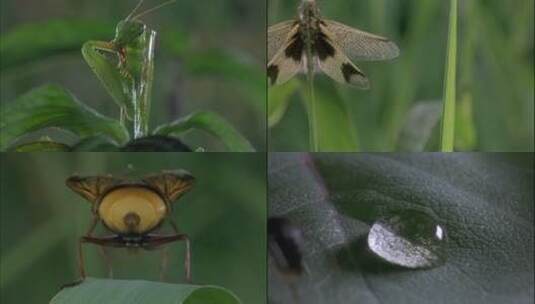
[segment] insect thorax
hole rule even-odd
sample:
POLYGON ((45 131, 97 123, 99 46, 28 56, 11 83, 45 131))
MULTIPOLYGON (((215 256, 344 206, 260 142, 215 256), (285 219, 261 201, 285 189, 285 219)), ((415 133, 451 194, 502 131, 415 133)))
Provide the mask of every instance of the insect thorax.
POLYGON ((299 21, 300 25, 299 30, 299 34, 304 43, 306 48, 311 48, 311 51, 314 51, 314 46, 320 34, 320 27, 321 19, 319 11, 314 1, 308 1, 304 0, 299 8, 299 21))

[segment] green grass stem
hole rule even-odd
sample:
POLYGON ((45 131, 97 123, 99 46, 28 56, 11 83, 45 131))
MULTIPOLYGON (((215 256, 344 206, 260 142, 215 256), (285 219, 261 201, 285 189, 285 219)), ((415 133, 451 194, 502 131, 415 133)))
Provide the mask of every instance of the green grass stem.
POLYGON ((458 0, 451 0, 449 23, 449 28, 447 52, 444 85, 444 91, 443 114, 441 128, 441 152, 452 152, 454 149, 455 123, 456 88, 457 38, 457 26, 458 0))

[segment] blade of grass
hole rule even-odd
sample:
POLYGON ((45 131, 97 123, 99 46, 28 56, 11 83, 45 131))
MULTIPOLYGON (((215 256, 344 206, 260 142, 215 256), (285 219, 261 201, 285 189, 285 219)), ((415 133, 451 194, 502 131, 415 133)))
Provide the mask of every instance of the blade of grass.
POLYGON ((458 0, 451 0, 450 4, 449 31, 445 73, 444 90, 443 113, 441 128, 441 152, 452 152, 454 148, 455 118, 456 87, 457 37, 457 8, 458 0))

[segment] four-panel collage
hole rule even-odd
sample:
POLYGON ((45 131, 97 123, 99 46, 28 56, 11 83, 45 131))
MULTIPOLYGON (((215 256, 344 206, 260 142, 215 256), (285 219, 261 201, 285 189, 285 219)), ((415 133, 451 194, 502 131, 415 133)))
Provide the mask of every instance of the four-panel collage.
POLYGON ((408 0, 0 0, 0 303, 43 304, 535 304, 534 222, 535 146, 535 0, 494 1, 408 0))

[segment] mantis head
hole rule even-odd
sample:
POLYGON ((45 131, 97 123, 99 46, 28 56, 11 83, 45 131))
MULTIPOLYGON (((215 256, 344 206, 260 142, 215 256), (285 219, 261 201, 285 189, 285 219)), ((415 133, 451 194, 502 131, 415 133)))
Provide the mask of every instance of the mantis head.
POLYGON ((131 20, 125 19, 127 20, 120 21, 116 27, 116 34, 114 40, 114 42, 120 45, 125 45, 142 35, 146 28, 146 25, 139 21, 135 20, 131 20))
POLYGON ((142 16, 169 4, 173 3, 177 0, 171 0, 163 3, 157 6, 136 15, 134 15, 139 8, 142 4, 144 0, 140 0, 136 7, 134 9, 126 18, 126 19, 119 22, 116 28, 116 35, 113 41, 118 44, 121 45, 127 44, 132 41, 139 37, 146 29, 146 25, 138 19, 142 16))

